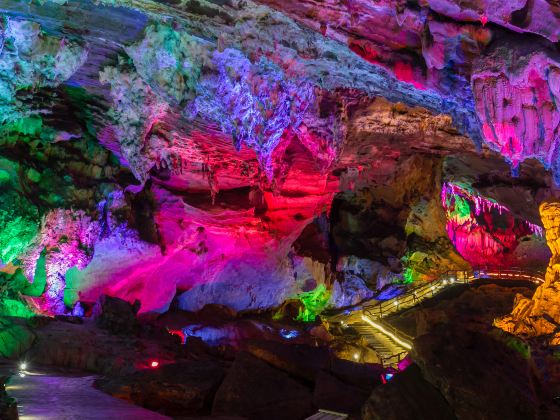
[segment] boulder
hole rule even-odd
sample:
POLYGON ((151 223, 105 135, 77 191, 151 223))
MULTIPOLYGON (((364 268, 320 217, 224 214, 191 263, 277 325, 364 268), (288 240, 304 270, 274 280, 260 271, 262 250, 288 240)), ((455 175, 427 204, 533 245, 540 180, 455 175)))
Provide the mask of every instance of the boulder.
MULTIPOLYGON (((452 420, 456 418, 451 408, 438 390, 424 379, 418 366, 412 364, 403 372, 398 374, 387 384, 376 388, 362 408, 362 420, 452 420)), ((475 416, 465 417, 465 419, 480 418, 475 416)), ((506 417, 495 417, 505 419, 506 417)))
POLYGON ((0 356, 8 358, 15 358, 22 354, 31 347, 35 339, 35 335, 26 325, 24 321, 16 318, 0 318, 0 356))
POLYGON ((133 305, 123 299, 103 295, 100 298, 94 310, 94 316, 99 327, 106 329, 115 334, 131 334, 136 333, 139 329, 139 325, 137 319, 137 314, 140 308, 140 301, 135 301, 133 305))
POLYGON ((225 374, 225 370, 213 361, 193 361, 165 365, 155 369, 145 369, 131 375, 108 379, 100 379, 96 381, 96 386, 103 391, 115 397, 123 399, 151 410, 160 412, 170 416, 203 415, 209 414, 214 395, 225 374))
POLYGON ((277 368, 285 371, 291 375, 305 380, 314 381, 318 372, 328 364, 330 357, 327 349, 322 347, 316 347, 300 344, 286 345, 278 342, 259 340, 252 340, 246 345, 245 351, 277 368))
POLYGON ((293 379, 287 374, 272 367, 266 363, 247 353, 241 352, 237 356, 231 368, 216 394, 212 410, 212 415, 236 415, 245 417, 250 420, 288 420, 301 419, 313 412, 311 391, 305 386, 293 379))
POLYGON ((421 367, 425 379, 439 389, 441 393, 450 404, 458 418, 496 419, 501 418, 514 420, 542 418, 541 405, 543 395, 537 385, 536 372, 527 352, 506 344, 490 334, 473 330, 466 330, 458 326, 451 328, 448 324, 446 329, 440 328, 415 339, 411 358, 421 367))
POLYGON ((362 406, 369 396, 369 392, 363 389, 348 384, 340 380, 332 374, 325 371, 321 371, 317 374, 313 396, 313 402, 315 406, 321 409, 325 409, 342 413, 352 414, 359 413, 362 406))

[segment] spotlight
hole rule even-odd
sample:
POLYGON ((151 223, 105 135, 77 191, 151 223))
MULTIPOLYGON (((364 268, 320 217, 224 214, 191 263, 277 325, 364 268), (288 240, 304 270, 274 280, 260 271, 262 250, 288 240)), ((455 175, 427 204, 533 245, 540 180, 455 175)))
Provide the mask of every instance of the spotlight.
POLYGON ((159 366, 159 362, 157 361, 153 361, 150 363, 150 367, 155 368, 157 368, 159 366))
POLYGON ((27 368, 27 363, 23 362, 21 364, 20 362, 19 369, 22 370, 26 370, 27 368))
POLYGON ((398 304, 398 301, 394 301, 394 305, 397 306, 398 306, 399 302, 398 304))
POLYGON ((359 356, 358 352, 357 354, 356 352, 353 357, 354 357, 355 360, 358 360, 359 356))

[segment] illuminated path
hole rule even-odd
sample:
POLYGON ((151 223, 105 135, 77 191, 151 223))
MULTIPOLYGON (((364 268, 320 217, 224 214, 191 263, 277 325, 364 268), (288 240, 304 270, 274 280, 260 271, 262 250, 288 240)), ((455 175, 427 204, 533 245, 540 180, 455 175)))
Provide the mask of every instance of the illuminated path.
POLYGON ((17 400, 20 419, 34 420, 45 419, 70 420, 108 419, 131 420, 160 420, 169 418, 151 411, 135 406, 124 401, 110 396, 92 387, 94 376, 60 376, 54 373, 41 374, 28 371, 24 378, 15 373, 6 387, 8 394, 17 400))
POLYGON ((376 352, 383 366, 394 367, 407 355, 412 346, 413 337, 406 334, 383 322, 382 319, 390 315, 405 309, 412 308, 427 299, 435 296, 445 289, 456 284, 469 284, 476 280, 533 282, 541 285, 544 281, 542 274, 513 269, 505 270, 489 268, 467 271, 457 271, 449 272, 440 279, 413 287, 400 296, 384 301, 373 301, 365 303, 358 309, 349 313, 341 313, 328 318, 329 323, 339 323, 345 328, 351 328, 362 336, 367 342, 370 348, 376 352))

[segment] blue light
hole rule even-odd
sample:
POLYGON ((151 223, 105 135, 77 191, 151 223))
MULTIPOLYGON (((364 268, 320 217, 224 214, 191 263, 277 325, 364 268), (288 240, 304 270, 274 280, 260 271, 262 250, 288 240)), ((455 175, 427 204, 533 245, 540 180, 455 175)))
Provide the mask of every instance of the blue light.
POLYGON ((290 330, 282 329, 280 330, 280 334, 283 338, 287 339, 291 339, 297 337, 299 334, 300 333, 296 330, 290 330))

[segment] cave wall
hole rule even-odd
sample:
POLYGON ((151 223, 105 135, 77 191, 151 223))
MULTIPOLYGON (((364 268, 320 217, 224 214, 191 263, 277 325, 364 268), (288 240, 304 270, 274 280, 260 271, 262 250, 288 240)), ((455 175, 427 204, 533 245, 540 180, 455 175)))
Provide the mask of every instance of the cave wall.
POLYGON ((103 293, 142 302, 141 312, 166 310, 175 297, 183 310, 198 310, 208 303, 220 303, 238 310, 266 310, 323 284, 333 291, 332 306, 347 306, 369 297, 388 283, 432 279, 444 269, 455 269, 512 255, 512 263, 537 264, 547 258, 544 243, 533 237, 538 231, 538 203, 556 192, 558 134, 556 33, 550 30, 557 11, 547 2, 520 2, 507 6, 484 2, 453 2, 281 1, 64 1, 0 0, 0 107, 1 257, 5 273, 23 272, 33 282, 40 260, 45 263, 45 292, 28 299, 39 312, 60 313, 70 310, 77 301, 93 302, 103 293), (468 188, 469 218, 449 228, 456 204, 439 196, 450 184, 468 188), (500 253, 473 257, 461 246, 477 235, 502 243, 500 253), (474 208, 480 199, 508 210, 508 216, 474 208))

